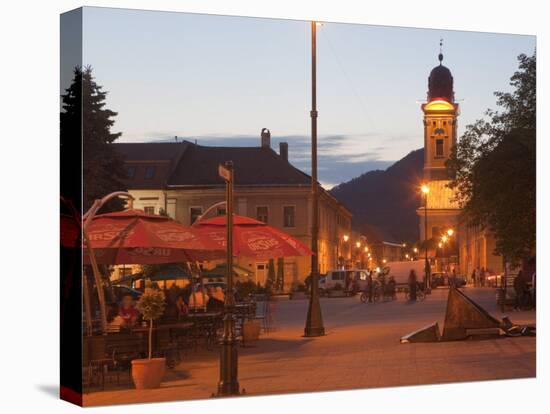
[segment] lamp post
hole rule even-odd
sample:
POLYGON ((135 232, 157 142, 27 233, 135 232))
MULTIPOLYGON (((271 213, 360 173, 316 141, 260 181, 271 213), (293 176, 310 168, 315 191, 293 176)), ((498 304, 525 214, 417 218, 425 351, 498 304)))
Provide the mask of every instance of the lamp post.
POLYGON ((233 196, 234 175, 233 163, 229 161, 223 165, 219 165, 218 171, 220 176, 225 180, 226 184, 226 291, 224 305, 223 334, 221 342, 220 359, 220 373, 218 385, 218 396, 239 395, 238 368, 238 356, 237 341, 235 331, 235 324, 234 309, 235 301, 233 289, 233 196))
POLYGON ((316 33, 317 21, 311 21, 311 49, 312 103, 312 108, 310 112, 311 122, 311 179, 312 209, 311 248, 312 252, 311 261, 311 291, 306 322, 304 330, 304 336, 309 337, 323 336, 325 332, 324 329, 318 291, 318 276, 319 272, 318 263, 318 239, 319 213, 318 202, 319 197, 317 173, 317 118, 318 114, 316 108, 316 33))
POLYGON ((424 196, 424 243, 425 263, 424 286, 424 290, 427 292, 429 288, 429 272, 428 251, 427 239, 428 227, 428 216, 427 212, 428 208, 428 201, 429 187, 425 184, 421 186, 421 191, 424 196))

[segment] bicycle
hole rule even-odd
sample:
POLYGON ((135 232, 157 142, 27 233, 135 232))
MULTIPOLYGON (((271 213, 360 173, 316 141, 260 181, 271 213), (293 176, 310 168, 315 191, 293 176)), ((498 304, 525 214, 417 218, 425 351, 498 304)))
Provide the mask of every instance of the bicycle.
MULTIPOLYGON (((416 300, 421 302, 425 300, 426 296, 426 295, 423 288, 422 288, 420 284, 418 284, 416 291, 416 300)), ((405 298, 407 301, 411 300, 410 295, 410 289, 407 289, 405 293, 405 298)))

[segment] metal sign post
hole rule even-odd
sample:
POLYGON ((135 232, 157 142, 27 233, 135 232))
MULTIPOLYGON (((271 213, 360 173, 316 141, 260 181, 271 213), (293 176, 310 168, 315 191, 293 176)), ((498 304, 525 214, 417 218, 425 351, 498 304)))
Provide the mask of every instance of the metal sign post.
POLYGON ((238 368, 238 352, 237 341, 235 333, 235 325, 234 308, 235 302, 233 288, 233 192, 234 178, 233 163, 229 161, 222 165, 220 164, 218 170, 219 176, 225 180, 226 184, 226 260, 227 264, 226 269, 226 288, 224 308, 224 319, 223 336, 221 342, 220 365, 220 376, 218 386, 218 396, 239 395, 238 368))

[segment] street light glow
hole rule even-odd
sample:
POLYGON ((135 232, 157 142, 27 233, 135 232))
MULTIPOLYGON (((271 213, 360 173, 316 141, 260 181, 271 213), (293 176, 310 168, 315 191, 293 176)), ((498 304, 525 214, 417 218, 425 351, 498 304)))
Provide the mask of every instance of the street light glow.
POLYGON ((360 248, 361 247, 361 243, 362 242, 358 241, 356 243, 357 248, 360 248))
POLYGON ((446 235, 443 235, 442 237, 442 241, 443 243, 447 242, 448 238, 446 235))
POLYGON ((424 194, 428 194, 429 192, 429 187, 425 184, 424 183, 421 187, 421 192, 424 194))
POLYGON ((454 233, 454 230, 451 228, 447 230, 447 233, 450 238, 454 233))
POLYGON ((344 242, 347 242, 349 240, 349 236, 348 235, 344 235, 343 238, 344 242))

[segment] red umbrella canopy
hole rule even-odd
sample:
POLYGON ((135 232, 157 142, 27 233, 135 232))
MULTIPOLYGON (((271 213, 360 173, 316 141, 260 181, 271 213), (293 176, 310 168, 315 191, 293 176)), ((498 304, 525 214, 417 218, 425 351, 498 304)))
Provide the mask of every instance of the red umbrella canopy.
POLYGON ((168 217, 148 214, 136 209, 131 209, 120 212, 108 213, 95 216, 86 231, 98 263, 103 264, 153 264, 215 259, 224 257, 224 252, 216 242, 211 239, 200 234, 194 229, 182 225, 168 217))
MULTIPOLYGON (((237 256, 252 257, 260 259, 264 259, 293 256, 310 256, 312 253, 310 249, 297 239, 284 232, 252 218, 235 215, 233 217, 233 254, 237 256)), ((194 224, 193 228, 199 229, 201 233, 215 241, 221 248, 225 249, 226 243, 226 216, 219 216, 214 218, 205 220, 201 220, 194 224)))

